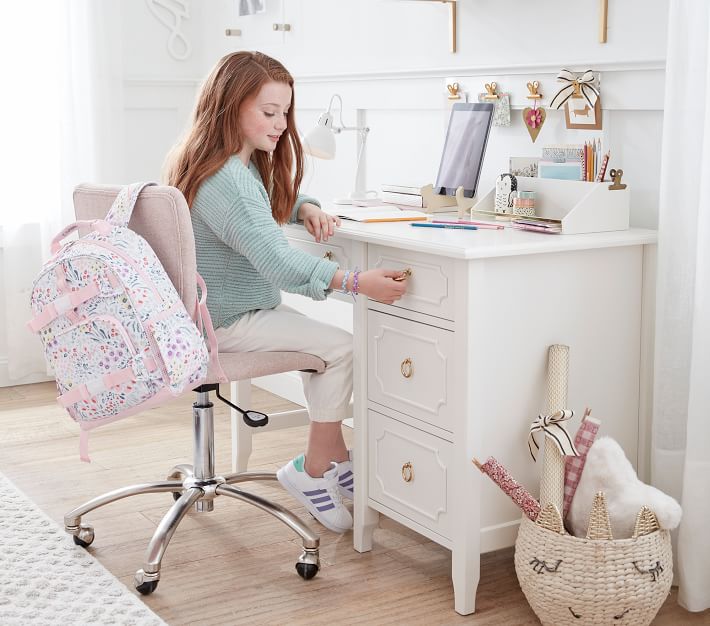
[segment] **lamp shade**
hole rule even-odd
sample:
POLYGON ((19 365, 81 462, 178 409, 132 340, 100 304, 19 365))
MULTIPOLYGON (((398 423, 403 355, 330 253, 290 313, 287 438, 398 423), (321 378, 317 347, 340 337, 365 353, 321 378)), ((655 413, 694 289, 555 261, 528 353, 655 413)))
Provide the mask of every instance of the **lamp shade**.
POLYGON ((319 119, 317 124, 303 139, 303 146, 306 153, 318 158, 327 159, 334 159, 336 151, 336 144, 333 130, 332 129, 332 117, 329 112, 324 112, 319 119))

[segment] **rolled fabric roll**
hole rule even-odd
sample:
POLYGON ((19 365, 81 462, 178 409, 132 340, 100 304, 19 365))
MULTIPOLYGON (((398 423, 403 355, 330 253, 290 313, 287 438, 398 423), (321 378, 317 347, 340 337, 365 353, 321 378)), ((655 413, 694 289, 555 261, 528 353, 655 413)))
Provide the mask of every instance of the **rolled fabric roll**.
POLYGON ((536 520, 540 511, 540 504, 527 490, 510 475, 506 468, 493 457, 488 457, 485 463, 481 464, 475 457, 472 461, 481 472, 488 475, 513 501, 525 514, 532 521, 536 520))
MULTIPOLYGON (((543 507, 549 503, 554 504, 561 516, 562 515, 564 495, 565 458, 551 437, 545 436, 544 453, 540 489, 540 503, 543 507)), ((549 346, 548 355, 547 392, 547 413, 551 414, 567 407, 568 376, 569 362, 569 346, 557 344, 549 346)))
POLYGON ((595 439, 600 426, 600 422, 593 418, 589 417, 589 411, 586 411, 575 437, 574 444, 580 456, 565 456, 564 508, 563 517, 566 518, 583 471, 586 462, 587 454, 595 439))

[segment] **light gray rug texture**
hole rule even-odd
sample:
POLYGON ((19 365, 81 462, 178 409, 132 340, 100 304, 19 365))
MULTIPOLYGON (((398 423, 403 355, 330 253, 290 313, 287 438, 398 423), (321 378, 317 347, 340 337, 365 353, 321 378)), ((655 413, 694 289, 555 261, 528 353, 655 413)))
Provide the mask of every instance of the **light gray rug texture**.
POLYGON ((2 626, 36 625, 59 626, 107 625, 126 626, 165 626, 164 622, 84 549, 74 544, 71 536, 45 514, 4 476, 0 473, 0 622, 2 626))

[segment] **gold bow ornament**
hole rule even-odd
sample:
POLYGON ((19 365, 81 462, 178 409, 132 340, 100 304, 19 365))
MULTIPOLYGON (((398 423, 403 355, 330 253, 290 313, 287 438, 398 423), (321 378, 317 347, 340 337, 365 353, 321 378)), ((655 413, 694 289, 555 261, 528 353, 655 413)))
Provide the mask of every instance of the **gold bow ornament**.
POLYGON ((528 444, 530 453, 533 459, 536 460, 536 454, 540 448, 535 436, 539 432, 543 432, 558 448, 562 456, 580 456, 572 439, 561 422, 568 420, 573 417, 574 411, 568 409, 564 409, 549 415, 539 415, 532 421, 528 438, 528 444), (532 450, 534 445, 535 451, 532 450))
POLYGON ((571 97, 583 96, 593 110, 600 93, 596 85, 596 76, 594 70, 587 70, 581 74, 577 75, 569 70, 563 68, 557 76, 557 81, 565 84, 553 98, 550 104, 550 108, 560 109, 571 97))

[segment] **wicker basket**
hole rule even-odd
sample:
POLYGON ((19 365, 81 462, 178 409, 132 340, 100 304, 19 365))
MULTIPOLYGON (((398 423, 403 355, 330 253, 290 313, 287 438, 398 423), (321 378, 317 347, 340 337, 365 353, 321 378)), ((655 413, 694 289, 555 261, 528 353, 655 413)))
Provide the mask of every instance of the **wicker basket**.
POLYGON ((515 548, 515 567, 520 585, 530 605, 544 626, 599 624, 649 625, 669 593, 673 576, 671 539, 668 530, 660 530, 654 514, 646 506, 639 511, 633 538, 612 540, 604 496, 600 493, 596 496, 586 539, 565 534, 558 513, 551 507, 543 510, 535 523, 523 515, 515 548))

